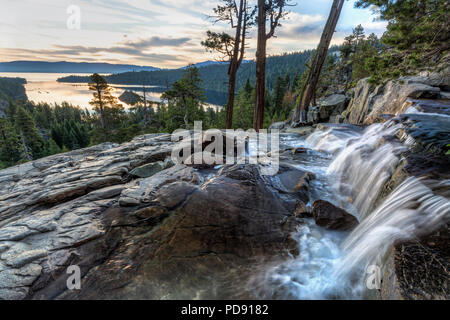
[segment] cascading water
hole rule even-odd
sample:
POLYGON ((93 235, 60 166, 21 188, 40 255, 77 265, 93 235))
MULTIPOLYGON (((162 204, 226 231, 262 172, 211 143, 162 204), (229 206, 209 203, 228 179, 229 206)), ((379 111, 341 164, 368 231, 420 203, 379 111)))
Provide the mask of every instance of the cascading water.
MULTIPOLYGON (((450 200, 434 193, 433 189, 442 185, 427 181, 428 186, 419 179, 412 177, 405 181, 371 214, 352 232, 342 245, 343 255, 335 265, 333 277, 339 279, 350 279, 352 274, 364 274, 368 266, 372 265, 381 268, 383 264, 383 259, 391 244, 399 240, 409 240, 421 234, 425 234, 450 219, 450 200)), ((359 282, 350 284, 353 296, 361 296, 365 291, 365 282, 360 278, 359 282)), ((450 180, 443 183, 449 184, 450 180)))
MULTIPOLYGON (((300 255, 296 258, 268 269, 263 275, 264 290, 258 293, 263 297, 277 297, 285 299, 332 299, 336 298, 357 299, 367 297, 366 274, 367 267, 372 265, 382 267, 384 258, 388 249, 395 241, 414 238, 421 231, 427 231, 450 218, 450 200, 433 192, 438 187, 435 182, 425 181, 412 177, 403 182, 376 210, 372 209, 382 187, 392 175, 400 160, 400 154, 414 142, 410 137, 404 137, 402 144, 395 138, 403 126, 394 121, 389 121, 384 124, 375 124, 362 131, 351 126, 331 126, 325 131, 317 131, 296 146, 308 147, 322 155, 321 160, 298 164, 301 168, 315 173, 317 178, 312 184, 312 201, 319 199, 327 200, 345 209, 359 218, 360 224, 351 234, 326 230, 316 226, 312 219, 307 219, 297 232, 296 237, 299 243, 300 255), (331 154, 332 161, 326 159, 325 154, 331 154)), ((450 181, 440 181, 440 188, 444 184, 449 185, 450 181)))
POLYGON ((393 173, 400 160, 398 156, 400 152, 405 151, 406 147, 398 143, 383 143, 396 135, 398 131, 402 128, 401 124, 396 124, 392 122, 388 122, 385 124, 376 124, 366 129, 362 136, 354 140, 350 140, 327 170, 329 174, 336 177, 336 189, 352 203, 355 207, 351 212, 359 217, 360 220, 364 219, 367 215, 378 195, 381 188, 393 173))

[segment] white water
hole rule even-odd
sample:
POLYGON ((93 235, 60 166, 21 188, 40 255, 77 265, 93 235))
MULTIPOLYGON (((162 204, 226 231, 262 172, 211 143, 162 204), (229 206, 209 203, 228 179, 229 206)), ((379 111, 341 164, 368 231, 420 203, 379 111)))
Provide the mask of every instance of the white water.
POLYGON ((402 125, 389 122, 385 124, 376 124, 369 127, 364 132, 359 138, 352 141, 344 148, 333 162, 328 169, 328 173, 337 177, 335 188, 352 202, 355 208, 352 213, 357 214, 361 220, 365 218, 377 197, 381 188, 393 173, 399 162, 398 154, 406 149, 403 145, 396 143, 388 143, 382 144, 384 140, 396 135, 402 125))
MULTIPOLYGON (((416 178, 410 178, 405 181, 377 208, 373 210, 374 203, 382 187, 391 176, 400 161, 399 155, 411 145, 414 141, 405 137, 403 144, 390 138, 397 134, 401 126, 391 121, 384 124, 372 125, 362 132, 348 128, 332 128, 326 131, 316 131, 305 141, 298 144, 314 149, 320 156, 309 163, 298 164, 302 168, 316 173, 317 179, 312 184, 312 201, 320 198, 338 205, 358 217, 360 224, 351 234, 325 230, 315 225, 311 218, 298 230, 296 237, 299 243, 300 255, 296 258, 289 261, 272 267, 262 274, 263 289, 259 288, 258 293, 263 297, 276 297, 286 299, 331 299, 335 298, 358 299, 367 297, 369 292, 366 284, 367 276, 366 271, 368 266, 374 265, 382 269, 385 255, 390 246, 397 240, 403 240, 416 237, 419 232, 425 232, 450 219, 450 200, 432 192, 438 184, 428 181, 424 182, 416 178), (331 154, 332 161, 326 160, 326 153, 331 154)), ((449 185, 450 181, 444 181, 439 184, 449 185)))
MULTIPOLYGON (((370 215, 352 232, 342 245, 343 254, 335 266, 333 277, 341 279, 350 279, 352 274, 363 273, 370 264, 382 268, 383 264, 383 259, 391 244, 399 240, 406 240, 411 239, 421 234, 425 234, 450 219, 450 200, 435 194, 432 189, 435 184, 429 187, 417 178, 411 177, 405 181, 370 215)), ((352 294, 357 297, 363 295, 365 288, 365 283, 361 277, 359 283, 345 284, 352 287, 352 294)))

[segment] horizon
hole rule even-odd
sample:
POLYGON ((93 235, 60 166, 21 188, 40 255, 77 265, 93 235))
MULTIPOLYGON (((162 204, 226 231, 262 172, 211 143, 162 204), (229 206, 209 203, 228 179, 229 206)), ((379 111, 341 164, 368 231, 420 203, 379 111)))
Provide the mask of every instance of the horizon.
MULTIPOLYGON (((60 1, 57 6, 49 0, 25 1, 19 3, 9 0, 1 0, 7 3, 8 11, 0 12, 0 52, 5 62, 22 61, 128 64, 139 66, 150 66, 163 69, 174 69, 207 61, 215 61, 217 57, 204 49, 200 43, 205 37, 206 30, 218 31, 225 27, 222 23, 213 24, 207 16, 218 1, 181 0, 162 2, 158 0, 135 0, 130 2, 97 0, 60 1), (68 29, 68 21, 74 12, 73 4, 80 10, 80 28, 68 29), (101 24, 97 21, 109 21, 101 24)), ((322 29, 331 6, 331 0, 318 0, 312 4, 296 3, 291 7, 289 17, 277 32, 277 38, 270 40, 268 47, 268 55, 280 55, 286 53, 315 49, 319 41, 322 29)), ((340 44, 356 25, 361 24, 365 29, 367 34, 374 33, 380 36, 385 30, 386 22, 378 21, 370 9, 354 9, 354 0, 346 1, 346 3, 331 44, 340 44)), ((250 33, 249 48, 245 57, 248 61, 254 59, 256 45, 255 28, 250 33)))

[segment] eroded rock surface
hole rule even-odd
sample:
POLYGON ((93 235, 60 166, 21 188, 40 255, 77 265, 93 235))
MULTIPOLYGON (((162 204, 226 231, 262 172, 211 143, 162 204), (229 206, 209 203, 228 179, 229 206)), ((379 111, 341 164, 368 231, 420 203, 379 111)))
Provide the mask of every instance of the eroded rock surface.
POLYGON ((263 261, 272 261, 284 258, 297 250, 297 244, 289 237, 299 223, 294 214, 296 201, 308 201, 308 181, 313 178, 306 173, 291 166, 283 166, 279 176, 268 178, 262 176, 258 165, 238 165, 204 170, 182 165, 153 170, 152 164, 163 165, 170 154, 172 145, 169 135, 145 135, 121 145, 109 143, 43 159, 5 170, 0 173, 0 299, 166 299, 171 298, 202 299, 251 297, 251 292, 245 290, 246 279, 254 267, 263 261), (68 290, 66 282, 68 278, 67 268, 72 265, 80 266, 82 279, 81 290, 68 290))
POLYGON ((387 82, 386 84, 375 86, 369 82, 369 79, 360 80, 354 90, 354 96, 347 110, 342 114, 346 122, 353 124, 363 124, 368 125, 377 122, 383 121, 383 117, 387 115, 394 116, 394 115, 404 113, 412 105, 407 101, 410 99, 440 99, 446 97, 445 91, 448 84, 440 82, 433 81, 435 74, 425 76, 405 77, 387 82))

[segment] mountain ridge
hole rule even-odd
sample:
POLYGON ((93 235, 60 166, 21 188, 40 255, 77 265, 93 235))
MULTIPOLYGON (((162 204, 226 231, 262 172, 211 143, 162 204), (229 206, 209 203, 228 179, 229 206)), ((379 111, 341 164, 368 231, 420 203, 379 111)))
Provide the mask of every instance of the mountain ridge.
MULTIPOLYGON (((58 61, 53 62, 47 61, 21 60, 16 60, 14 61, 0 62, 0 72, 12 72, 35 73, 107 73, 111 74, 129 72, 136 72, 145 71, 149 72, 153 71, 174 70, 184 70, 191 66, 199 68, 207 67, 213 65, 226 65, 228 62, 215 61, 211 60, 204 61, 188 65, 178 68, 169 69, 150 66, 143 66, 131 64, 115 64, 103 62, 80 62, 58 61)), ((242 63, 248 63, 252 60, 246 60, 242 63)))
POLYGON ((56 62, 40 61, 16 60, 18 61, 0 62, 0 72, 6 72, 55 73, 111 73, 118 73, 134 71, 157 71, 162 69, 150 66, 141 66, 129 64, 116 64, 106 63, 76 62, 60 61, 56 62))

